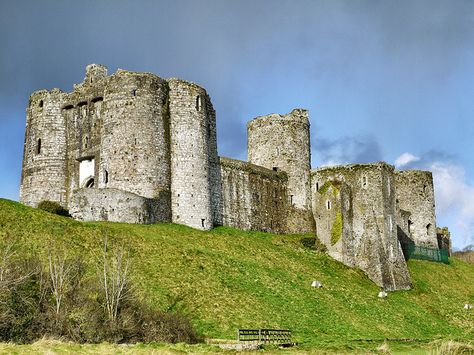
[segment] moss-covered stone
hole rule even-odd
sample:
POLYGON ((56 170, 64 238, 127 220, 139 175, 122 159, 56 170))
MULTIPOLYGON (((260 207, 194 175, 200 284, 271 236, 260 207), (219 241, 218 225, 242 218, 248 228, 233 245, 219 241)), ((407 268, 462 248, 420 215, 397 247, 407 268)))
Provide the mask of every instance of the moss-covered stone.
POLYGON ((340 184, 339 182, 330 180, 332 181, 328 181, 321 186, 318 191, 319 194, 324 194, 330 189, 328 188, 332 188, 333 193, 335 197, 339 194, 340 190, 340 184))
POLYGON ((343 226, 343 217, 341 212, 337 212, 336 217, 331 230, 331 244, 334 245, 341 239, 343 226))

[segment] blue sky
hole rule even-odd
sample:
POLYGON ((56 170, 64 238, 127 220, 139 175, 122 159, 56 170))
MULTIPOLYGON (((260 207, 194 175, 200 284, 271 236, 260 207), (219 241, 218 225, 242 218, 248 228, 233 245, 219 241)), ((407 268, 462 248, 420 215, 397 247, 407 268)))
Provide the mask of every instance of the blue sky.
POLYGON ((224 0, 124 1, 16 1, 0 2, 0 197, 18 200, 25 121, 25 110, 29 96, 34 90, 57 87, 70 92, 73 84, 82 81, 86 65, 92 63, 106 64, 111 74, 118 68, 152 72, 163 77, 178 77, 196 82, 208 89, 217 112, 219 154, 241 159, 246 159, 246 122, 256 116, 271 113, 285 113, 296 107, 310 109, 313 167, 336 163, 351 163, 384 160, 401 168, 422 168, 434 171, 438 224, 450 226, 455 248, 474 243, 474 165, 473 161, 474 113, 474 2, 469 0, 343 1, 224 0))

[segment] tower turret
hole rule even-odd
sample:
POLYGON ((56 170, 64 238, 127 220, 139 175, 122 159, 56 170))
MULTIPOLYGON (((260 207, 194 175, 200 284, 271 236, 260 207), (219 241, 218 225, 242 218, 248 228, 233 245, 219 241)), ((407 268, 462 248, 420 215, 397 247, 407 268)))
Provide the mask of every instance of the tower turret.
POLYGON ((220 184, 218 177, 218 163, 216 137, 215 113, 210 99, 205 90, 197 85, 183 80, 169 78, 170 114, 171 148, 171 187, 172 221, 178 223, 201 229, 212 229, 215 219, 218 224, 218 210, 219 206, 218 191, 220 184))
POLYGON ((57 88, 50 91, 45 90, 37 91, 30 96, 27 112, 27 119, 25 135, 24 152, 20 193, 20 202, 34 207, 43 200, 54 201, 66 205, 66 123, 61 114, 61 106, 64 93, 57 88))
POLYGON ((295 109, 286 115, 273 114, 258 117, 249 122, 247 126, 248 132, 248 159, 250 163, 262 166, 269 169, 286 171, 288 178, 288 192, 289 202, 292 207, 288 219, 288 232, 308 232, 314 230, 314 224, 311 214, 310 165, 310 137, 308 111, 301 109, 295 109))
POLYGON ((103 102, 105 115, 103 121, 99 173, 99 188, 114 188, 134 193, 147 198, 156 198, 163 192, 169 193, 170 183, 169 123, 168 108, 168 87, 166 81, 153 74, 132 72, 120 70, 110 77, 105 93, 103 102))

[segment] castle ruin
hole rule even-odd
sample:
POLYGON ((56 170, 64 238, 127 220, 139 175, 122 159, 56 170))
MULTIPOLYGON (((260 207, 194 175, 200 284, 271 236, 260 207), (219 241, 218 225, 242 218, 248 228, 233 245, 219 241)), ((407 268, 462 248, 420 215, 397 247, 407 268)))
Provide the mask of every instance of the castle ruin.
POLYGON ((216 115, 210 98, 205 89, 193 83, 178 79, 163 79, 153 74, 120 70, 108 77, 106 66, 93 64, 87 66, 85 79, 68 94, 58 89, 36 91, 29 98, 20 194, 21 203, 36 207, 43 200, 56 201, 69 210, 74 219, 89 221, 109 221, 135 223, 173 222, 204 230, 223 225, 242 229, 284 233, 315 233, 328 250, 329 254, 347 265, 361 268, 374 282, 388 290, 407 289, 411 284, 399 238, 406 238, 418 245, 437 247, 433 183, 431 173, 422 171, 395 171, 392 165, 380 163, 310 169, 310 125, 307 110, 296 109, 285 115, 272 114, 255 118, 248 123, 248 162, 217 156, 216 115))

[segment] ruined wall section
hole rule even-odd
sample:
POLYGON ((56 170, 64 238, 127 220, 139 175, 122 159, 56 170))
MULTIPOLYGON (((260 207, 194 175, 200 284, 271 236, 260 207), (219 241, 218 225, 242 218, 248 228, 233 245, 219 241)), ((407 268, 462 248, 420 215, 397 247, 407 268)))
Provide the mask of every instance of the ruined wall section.
POLYGON ((409 221, 409 232, 415 244, 428 247, 437 248, 438 244, 436 234, 435 205, 432 173, 428 171, 410 170, 398 171, 395 174, 397 200, 400 208, 411 213, 411 217, 409 221))
POLYGON ((443 249, 448 251, 448 256, 452 256, 452 250, 451 235, 449 230, 448 227, 437 227, 436 230, 438 245, 438 249, 443 249))
POLYGON ((65 95, 61 111, 63 118, 67 124, 67 166, 66 170, 67 178, 68 204, 72 197, 73 192, 77 189, 93 183, 94 187, 98 187, 100 179, 99 162, 100 164, 100 154, 102 139, 102 129, 104 112, 103 99, 105 88, 107 81, 107 70, 104 66, 94 64, 87 66, 86 77, 82 83, 74 86, 74 91, 65 95), (86 172, 83 165, 87 165, 90 167, 86 172))
POLYGON ((170 147, 168 100, 168 87, 166 81, 152 74, 130 72, 119 69, 115 74, 109 77, 105 90, 102 108, 103 125, 100 155, 100 165, 97 172, 99 188, 112 188, 131 192, 149 198, 155 198, 163 191, 170 191, 170 147))
POLYGON ((325 179, 324 185, 319 185, 314 187, 313 194, 318 197, 313 199, 313 212, 316 223, 317 235, 319 239, 326 247, 329 255, 351 267, 357 266, 352 255, 354 255, 352 239, 352 201, 350 188, 346 183, 337 180, 325 179))
POLYGON ((222 178, 223 212, 223 224, 229 226, 245 230, 250 230, 263 231, 275 233, 285 233, 287 230, 286 222, 288 207, 286 185, 287 187, 287 177, 285 173, 271 170, 242 161, 220 157, 221 174, 222 178))
POLYGON ((288 223, 289 232, 294 233, 314 232, 314 222, 311 214, 310 183, 310 140, 308 111, 300 109, 295 109, 291 113, 284 115, 275 114, 258 117, 249 122, 247 126, 248 132, 248 159, 250 163, 262 166, 268 169, 284 170, 288 176, 288 188, 289 204, 293 207, 293 211, 289 214, 288 223))
POLYGON ((411 212, 403 210, 397 207, 398 212, 397 219, 397 236, 401 246, 404 254, 405 260, 408 260, 409 256, 409 247, 414 245, 412 237, 410 233, 410 226, 409 226, 411 218, 411 212))
POLYGON ((217 137, 216 118, 216 114, 209 96, 205 95, 205 105, 207 120, 208 144, 209 175, 210 187, 210 195, 212 212, 213 226, 219 226, 223 225, 223 198, 222 183, 220 159, 217 152, 217 137))
POLYGON ((334 202, 336 206, 341 206, 342 223, 341 240, 340 244, 327 245, 328 249, 333 251, 332 255, 349 266, 356 266, 363 270, 372 281, 388 290, 406 289, 411 287, 409 274, 400 244, 397 238, 397 207, 395 201, 395 192, 393 167, 385 163, 353 165, 316 169, 312 172, 313 206, 316 219, 318 237, 324 242, 332 239, 326 224, 335 218, 322 207, 330 199, 329 194, 334 192, 334 188, 326 192, 328 181, 331 186, 348 186, 335 194, 334 202))
POLYGON ((99 189, 93 188, 82 188, 75 191, 70 204, 70 212, 73 218, 84 221, 103 221, 150 224, 160 222, 169 222, 170 199, 169 191, 161 191, 159 195, 153 199, 137 195, 133 193, 116 189, 103 188, 99 189))
POLYGON ((33 93, 30 97, 27 112, 27 119, 25 135, 23 164, 20 191, 20 201, 26 205, 35 206, 43 200, 55 201, 65 206, 67 205, 66 176, 66 158, 67 154, 66 137, 67 125, 61 114, 61 109, 64 93, 57 88, 50 91, 43 90, 33 93))
POLYGON ((214 181, 217 177, 217 151, 215 143, 215 115, 208 96, 204 89, 193 83, 177 79, 169 79, 169 100, 171 143, 171 187, 172 221, 178 223, 205 230, 211 229, 214 225, 215 211, 213 207, 213 184, 219 184, 219 181, 214 181))

